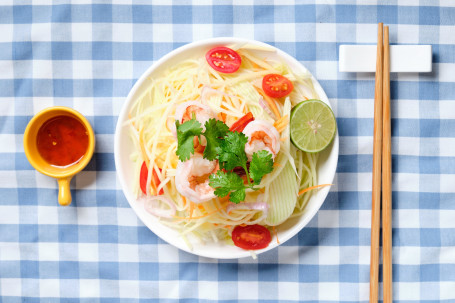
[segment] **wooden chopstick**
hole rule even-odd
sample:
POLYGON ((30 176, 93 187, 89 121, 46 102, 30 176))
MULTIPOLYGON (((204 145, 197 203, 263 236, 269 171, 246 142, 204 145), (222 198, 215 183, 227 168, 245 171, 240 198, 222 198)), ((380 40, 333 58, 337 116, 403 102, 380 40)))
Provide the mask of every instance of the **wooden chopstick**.
POLYGON ((382 164, 382 227, 383 267, 383 302, 388 303, 392 302, 392 221, 391 172, 391 131, 390 108, 390 65, 389 42, 389 26, 384 26, 384 49, 383 82, 383 121, 382 164))
POLYGON ((380 224, 381 173, 382 132, 382 114, 383 84, 383 23, 378 23, 377 53, 375 83, 374 117, 373 167, 372 190, 371 232, 370 270, 370 302, 378 302, 378 287, 379 265, 379 246, 380 224))

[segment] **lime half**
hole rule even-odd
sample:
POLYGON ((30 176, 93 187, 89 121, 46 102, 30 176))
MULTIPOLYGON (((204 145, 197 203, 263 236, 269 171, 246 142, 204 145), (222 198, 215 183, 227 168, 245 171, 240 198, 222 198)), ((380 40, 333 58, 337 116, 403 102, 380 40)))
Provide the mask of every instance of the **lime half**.
POLYGON ((322 151, 330 144, 334 137, 336 132, 336 119, 330 107, 322 101, 313 99, 301 102, 292 109, 290 120, 290 136, 291 140, 296 147, 306 152, 314 153, 322 151))

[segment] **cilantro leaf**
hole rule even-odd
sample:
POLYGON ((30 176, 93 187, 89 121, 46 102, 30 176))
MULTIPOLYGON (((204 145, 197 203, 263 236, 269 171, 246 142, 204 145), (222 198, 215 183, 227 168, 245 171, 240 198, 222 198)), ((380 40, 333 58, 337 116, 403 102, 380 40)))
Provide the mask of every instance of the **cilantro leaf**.
POLYGON ((242 189, 241 189, 231 192, 229 198, 230 201, 235 203, 237 204, 240 202, 244 201, 246 196, 245 188, 244 188, 242 189))
POLYGON ((245 151, 244 152, 245 145, 248 141, 248 139, 243 133, 237 132, 228 132, 223 141, 221 141, 221 152, 219 158, 220 167, 227 170, 231 170, 238 166, 242 167, 246 170, 247 157, 245 151))
POLYGON ((229 127, 223 122, 213 118, 205 122, 205 129, 204 135, 207 141, 207 143, 203 153, 203 157, 211 161, 216 159, 218 155, 221 151, 221 143, 224 137, 227 133, 229 131, 229 127))
POLYGON ((219 197, 226 197, 230 192, 230 198, 229 200, 235 203, 239 203, 245 199, 245 187, 243 181, 243 179, 233 172, 225 172, 220 170, 215 174, 209 175, 209 185, 215 189, 215 194, 219 197))
POLYGON ((232 190, 236 190, 241 188, 244 187, 243 179, 235 173, 233 172, 225 172, 221 170, 220 170, 215 174, 213 174, 209 176, 209 185, 213 188, 217 189, 218 188, 226 188, 232 190))
POLYGON ((195 136, 201 135, 202 131, 201 123, 195 119, 192 119, 180 124, 179 120, 175 122, 176 126, 177 133, 178 147, 176 153, 180 160, 181 161, 185 161, 189 159, 192 153, 194 155, 194 145, 193 141, 195 136))
POLYGON ((219 160, 220 169, 221 168, 223 168, 227 170, 231 170, 239 166, 238 163, 238 158, 236 154, 230 153, 220 153, 218 158, 219 160))
POLYGON ((265 150, 261 150, 252 154, 252 161, 250 162, 249 173, 250 176, 253 180, 256 185, 260 184, 263 176, 273 171, 273 163, 272 154, 265 150))

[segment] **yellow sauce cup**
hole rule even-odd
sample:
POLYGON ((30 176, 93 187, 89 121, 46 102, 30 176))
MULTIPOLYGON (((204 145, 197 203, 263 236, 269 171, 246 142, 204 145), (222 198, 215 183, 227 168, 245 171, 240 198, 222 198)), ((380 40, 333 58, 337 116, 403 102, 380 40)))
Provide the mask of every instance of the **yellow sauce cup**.
POLYGON ((59 106, 46 108, 35 115, 28 124, 24 133, 24 149, 26 156, 33 167, 38 171, 43 174, 51 177, 57 179, 59 188, 58 201, 60 205, 66 206, 70 204, 72 200, 70 189, 70 182, 73 176, 82 170, 90 161, 94 151, 95 145, 95 137, 92 127, 84 116, 71 108, 59 106), (43 159, 38 151, 37 144, 37 135, 40 128, 47 120, 58 116, 69 116, 75 118, 84 125, 88 133, 88 147, 82 159, 76 164, 66 167, 62 167, 54 166, 48 163, 43 159))

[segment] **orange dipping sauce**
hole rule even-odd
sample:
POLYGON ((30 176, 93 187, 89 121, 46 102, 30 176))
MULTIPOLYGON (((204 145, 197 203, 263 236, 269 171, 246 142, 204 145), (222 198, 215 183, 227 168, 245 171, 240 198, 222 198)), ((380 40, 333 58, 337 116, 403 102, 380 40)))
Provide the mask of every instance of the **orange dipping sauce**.
POLYGON ((87 150, 89 141, 88 132, 82 123, 75 118, 70 116, 61 115, 47 120, 40 128, 37 135, 37 149, 42 158, 51 165, 61 167, 67 167, 78 163, 84 156, 87 150))

